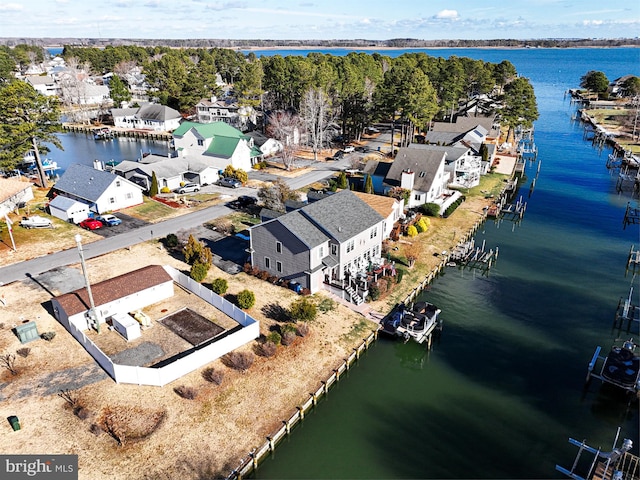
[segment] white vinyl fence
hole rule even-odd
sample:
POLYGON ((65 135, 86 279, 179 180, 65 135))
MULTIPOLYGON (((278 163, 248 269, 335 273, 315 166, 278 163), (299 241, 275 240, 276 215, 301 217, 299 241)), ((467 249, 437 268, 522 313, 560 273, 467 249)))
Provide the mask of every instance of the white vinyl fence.
POLYGON ((174 281, 238 322, 243 328, 218 340, 201 347, 196 347, 188 354, 176 360, 161 367, 143 367, 114 364, 110 358, 106 355, 78 329, 70 322, 61 322, 85 349, 116 382, 142 385, 163 386, 211 362, 253 340, 259 336, 259 322, 236 306, 170 266, 163 266, 174 281))

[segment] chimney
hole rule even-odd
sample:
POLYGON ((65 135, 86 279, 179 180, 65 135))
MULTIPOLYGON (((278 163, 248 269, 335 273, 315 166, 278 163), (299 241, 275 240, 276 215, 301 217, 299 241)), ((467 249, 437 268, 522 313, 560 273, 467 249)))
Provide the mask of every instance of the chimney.
POLYGON ((402 171, 401 182, 401 188, 404 189, 409 190, 413 190, 415 179, 415 172, 409 169, 402 171))
POLYGON ((96 159, 93 161, 93 165, 94 169, 103 171, 104 169, 104 165, 102 161, 98 159, 96 159))

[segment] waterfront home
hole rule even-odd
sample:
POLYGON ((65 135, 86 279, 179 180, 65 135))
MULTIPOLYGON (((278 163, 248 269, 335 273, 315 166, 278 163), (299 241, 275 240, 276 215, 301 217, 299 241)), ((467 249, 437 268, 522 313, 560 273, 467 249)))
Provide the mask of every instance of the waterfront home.
POLYGON ((59 94, 59 88, 55 81, 53 77, 48 75, 27 75, 24 79, 27 83, 31 85, 35 90, 42 94, 46 96, 54 96, 59 94))
POLYGON ((81 164, 71 164, 61 178, 55 183, 50 192, 49 196, 60 195, 87 204, 91 211, 100 214, 129 207, 143 202, 142 187, 126 179, 112 173, 81 164))
POLYGON ((445 172, 450 173, 450 179, 448 187, 453 188, 471 188, 480 184, 480 176, 488 171, 488 162, 482 162, 482 158, 477 151, 461 142, 458 146, 446 146, 415 144, 411 144, 409 148, 428 151, 439 152, 443 152, 445 156, 445 161, 444 168, 445 172))
POLYGON ((451 180, 451 173, 445 170, 446 152, 441 150, 409 148, 400 148, 388 172, 384 182, 388 189, 399 188, 410 192, 406 206, 410 208, 419 206, 425 203, 440 203, 445 196, 451 193, 446 187, 451 180))
POLYGON ((245 131, 252 125, 256 125, 256 112, 251 106, 239 106, 236 100, 231 97, 219 98, 213 96, 208 99, 201 99, 196 105, 196 118, 198 123, 211 123, 221 121, 241 130, 245 131))
POLYGON ((147 192, 151 185, 153 173, 156 174, 159 189, 167 188, 171 190, 177 189, 183 183, 196 183, 202 185, 214 184, 219 178, 219 169, 212 166, 206 161, 198 158, 189 158, 185 157, 171 158, 152 154, 144 157, 139 161, 123 161, 112 168, 113 172, 141 186, 147 192))
POLYGON ((368 293, 367 273, 373 265, 379 267, 385 263, 382 257, 382 242, 388 229, 387 223, 392 222, 397 210, 391 205, 378 206, 382 212, 391 211, 391 217, 385 217, 359 195, 349 190, 343 190, 290 212, 268 220, 250 229, 250 242, 251 266, 314 293, 324 288, 333 291, 353 303, 361 303, 368 293))
POLYGON ((182 117, 179 112, 167 106, 156 104, 146 104, 136 108, 113 108, 111 111, 115 128, 150 130, 158 132, 170 132, 179 127, 182 117))
POLYGON ((6 179, 0 177, 0 218, 4 218, 5 215, 22 207, 29 201, 34 198, 32 187, 32 183, 11 178, 6 179))
POLYGON ((56 195, 48 204, 49 214, 64 221, 68 221, 77 224, 89 217, 90 211, 89 206, 87 203, 66 197, 63 195, 56 195))
POLYGON ((194 122, 183 122, 173 133, 173 144, 180 157, 202 160, 222 171, 229 165, 236 169, 241 169, 248 172, 253 165, 261 161, 264 154, 256 147, 252 138, 246 135, 239 130, 223 122, 218 122, 205 124, 194 122))

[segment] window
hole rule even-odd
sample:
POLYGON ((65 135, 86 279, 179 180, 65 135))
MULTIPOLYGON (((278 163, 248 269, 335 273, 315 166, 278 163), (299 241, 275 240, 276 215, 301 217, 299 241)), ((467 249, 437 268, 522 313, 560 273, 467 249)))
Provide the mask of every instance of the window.
POLYGON ((416 194, 414 197, 414 200, 419 201, 420 199, 421 194, 420 196, 420 194, 416 194))
POLYGON ((109 203, 112 204, 116 203, 115 202, 115 198, 114 197, 110 197, 109 199, 109 203))
POLYGON ((336 256, 337 254, 338 249, 337 245, 333 244, 331 246, 331 255, 332 255, 336 256))
POLYGON ((348 253, 354 250, 355 245, 355 241, 354 240, 350 240, 347 244, 346 252, 348 253))
POLYGON ((372 239, 377 236, 377 228, 375 227, 373 227, 370 232, 370 239, 372 239))
POLYGON ((278 241, 276 241, 276 252, 278 253, 282 253, 282 243, 278 241))
POLYGON ((132 199, 133 198, 133 194, 130 192, 126 194, 126 198, 128 199, 132 199))
POLYGON ((264 261, 265 265, 265 268, 269 269, 270 267, 270 259, 269 257, 265 257, 264 261))
POLYGON ((320 246, 319 249, 319 257, 321 260, 324 256, 324 251, 323 246, 320 246))
POLYGON ((116 182, 116 187, 120 187, 121 185, 121 183, 118 179, 116 182))
POLYGON ((203 146, 204 144, 204 140, 202 139, 198 139, 198 146, 203 146))
POLYGON ((279 261, 277 261, 276 264, 276 270, 281 273, 282 271, 282 263, 279 261))

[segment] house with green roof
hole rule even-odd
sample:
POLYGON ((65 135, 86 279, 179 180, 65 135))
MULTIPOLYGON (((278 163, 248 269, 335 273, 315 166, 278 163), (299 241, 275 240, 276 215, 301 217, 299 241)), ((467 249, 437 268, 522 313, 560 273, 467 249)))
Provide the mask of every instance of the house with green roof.
POLYGON ((254 140, 237 129, 223 122, 216 122, 204 124, 193 122, 183 122, 173 133, 173 144, 179 156, 203 160, 220 170, 224 170, 229 165, 248 172, 254 165, 262 160, 264 153, 254 144, 254 140))

